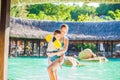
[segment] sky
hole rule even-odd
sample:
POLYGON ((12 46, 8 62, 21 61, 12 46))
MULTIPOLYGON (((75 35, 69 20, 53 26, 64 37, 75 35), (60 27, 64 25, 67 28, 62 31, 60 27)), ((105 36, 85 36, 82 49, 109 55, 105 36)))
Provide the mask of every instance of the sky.
MULTIPOLYGON (((55 4, 61 4, 70 5, 83 6, 84 2, 68 2, 66 3, 60 2, 55 4)), ((99 7, 99 3, 91 2, 93 3, 89 3, 87 4, 88 6, 99 7)))
POLYGON ((88 3, 88 7, 89 6, 99 7, 99 3, 88 3))

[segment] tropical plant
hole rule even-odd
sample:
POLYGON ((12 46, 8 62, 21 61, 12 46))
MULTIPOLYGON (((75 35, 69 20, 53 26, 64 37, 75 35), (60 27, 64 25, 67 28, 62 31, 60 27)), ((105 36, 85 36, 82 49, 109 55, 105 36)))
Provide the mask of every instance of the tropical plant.
POLYGON ((120 9, 115 10, 117 11, 109 11, 108 13, 111 17, 112 19, 116 20, 120 20, 120 9))
MULTIPOLYGON (((31 1, 27 1, 29 2, 27 3, 22 0, 15 0, 16 2, 17 6, 15 5, 11 5, 10 14, 11 16, 16 17, 26 18, 33 19, 45 20, 62 21, 76 21, 80 22, 85 21, 97 21, 114 20, 120 20, 119 15, 120 5, 116 4, 112 5, 114 4, 101 4, 97 9, 94 7, 87 6, 86 4, 81 7, 80 6, 76 6, 70 5, 68 6, 64 4, 58 4, 46 3, 30 4, 28 3, 31 1)), ((13 1, 15 1, 13 0, 11 0, 13 1)))

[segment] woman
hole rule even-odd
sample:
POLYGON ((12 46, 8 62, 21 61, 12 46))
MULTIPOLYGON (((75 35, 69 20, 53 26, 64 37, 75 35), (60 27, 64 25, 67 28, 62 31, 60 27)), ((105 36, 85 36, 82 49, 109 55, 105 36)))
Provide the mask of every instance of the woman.
POLYGON ((59 58, 58 58, 53 62, 49 65, 47 71, 48 69, 48 72, 50 80, 57 80, 57 75, 56 70, 57 72, 57 67, 61 66, 64 61, 64 53, 67 51, 69 42, 68 38, 66 37, 68 30, 68 26, 66 24, 62 24, 64 25, 61 25, 60 32, 61 30, 61 37, 60 41, 62 45, 62 47, 60 51, 52 53, 48 54, 50 53, 47 53, 48 57, 56 56, 56 55, 61 57, 59 58))

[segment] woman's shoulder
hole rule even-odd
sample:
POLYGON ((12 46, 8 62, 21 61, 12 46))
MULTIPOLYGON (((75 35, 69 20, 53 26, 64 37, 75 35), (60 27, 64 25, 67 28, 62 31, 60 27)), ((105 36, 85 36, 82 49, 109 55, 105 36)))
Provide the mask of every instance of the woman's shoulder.
POLYGON ((65 40, 69 40, 67 36, 64 37, 65 40))

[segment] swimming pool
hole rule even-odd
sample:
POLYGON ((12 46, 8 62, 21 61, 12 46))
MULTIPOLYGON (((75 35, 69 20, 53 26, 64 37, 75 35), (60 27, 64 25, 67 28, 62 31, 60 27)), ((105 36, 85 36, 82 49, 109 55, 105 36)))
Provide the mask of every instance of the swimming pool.
MULTIPOLYGON (((62 71, 59 67, 58 70, 58 75, 59 80, 120 80, 120 59, 109 59, 110 61, 106 63, 90 62, 80 62, 86 66, 73 68, 69 67, 63 66, 62 71)), ((46 68, 47 68, 47 59, 45 58, 31 58, 21 57, 19 58, 9 58, 8 61, 8 80, 49 80, 49 79, 46 68)))

